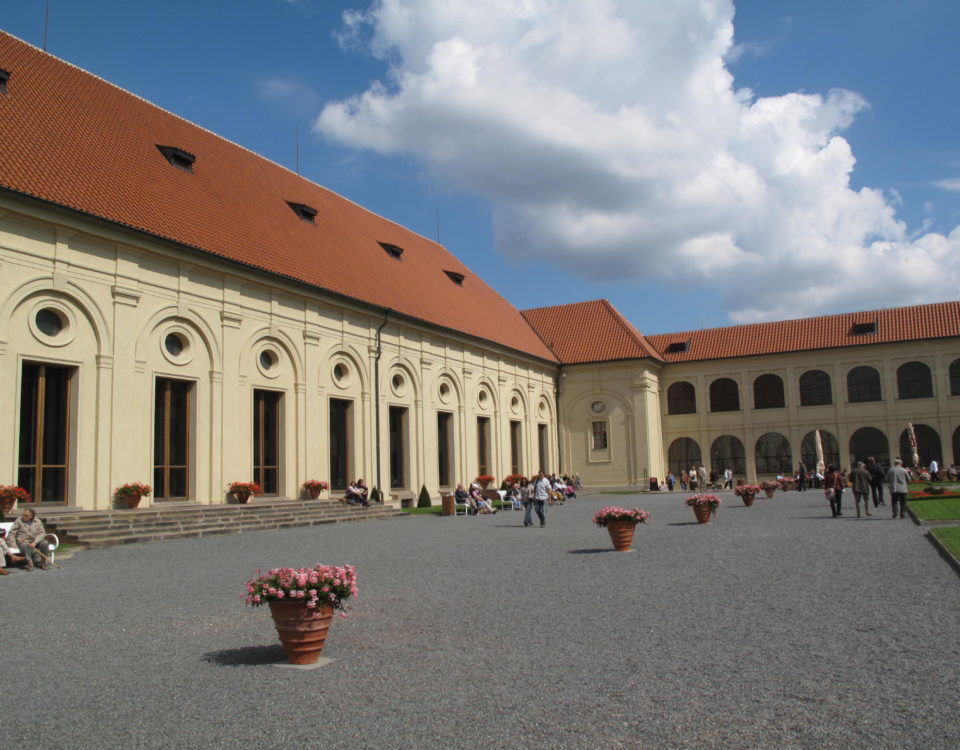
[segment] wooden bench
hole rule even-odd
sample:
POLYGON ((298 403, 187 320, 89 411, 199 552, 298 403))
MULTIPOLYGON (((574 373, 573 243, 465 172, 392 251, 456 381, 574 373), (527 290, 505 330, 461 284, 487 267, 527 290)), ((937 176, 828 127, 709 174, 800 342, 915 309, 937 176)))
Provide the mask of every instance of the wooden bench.
MULTIPOLYGON (((18 548, 14 539, 7 538, 9 533, 13 526, 13 522, 6 522, 0 522, 0 531, 6 542, 11 554, 16 555, 20 555, 26 557, 26 553, 18 548)), ((50 532, 45 534, 44 539, 50 544, 49 561, 52 564, 55 560, 55 553, 60 544, 59 539, 56 534, 50 532)))

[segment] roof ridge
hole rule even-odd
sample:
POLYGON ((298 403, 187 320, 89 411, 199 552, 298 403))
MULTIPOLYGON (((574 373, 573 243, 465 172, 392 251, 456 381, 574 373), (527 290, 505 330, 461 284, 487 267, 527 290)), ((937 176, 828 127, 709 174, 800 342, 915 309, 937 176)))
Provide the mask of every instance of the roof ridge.
POLYGON ((651 356, 659 360, 663 358, 656 349, 649 343, 644 335, 611 303, 607 299, 601 298, 600 303, 605 306, 626 333, 636 341, 639 346, 651 356))

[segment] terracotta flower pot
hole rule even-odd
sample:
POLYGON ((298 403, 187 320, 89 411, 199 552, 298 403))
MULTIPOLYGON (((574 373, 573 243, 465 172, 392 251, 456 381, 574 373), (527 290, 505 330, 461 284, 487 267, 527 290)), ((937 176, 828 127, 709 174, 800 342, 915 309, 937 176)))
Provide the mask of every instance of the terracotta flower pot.
POLYGON ((620 552, 630 550, 635 531, 636 525, 629 521, 610 521, 606 526, 615 550, 620 552))
POLYGON ((491 480, 479 480, 479 483, 483 489, 487 489, 489 487, 490 481, 491 480))
POLYGON ((236 499, 238 503, 243 504, 247 503, 251 496, 249 492, 238 492, 240 491, 232 493, 236 499))
POLYGON ((711 506, 707 504, 700 504, 698 505, 692 505, 693 511, 699 524, 705 524, 709 523, 712 510, 711 506))
POLYGON ((307 489, 310 499, 318 499, 322 490, 317 487, 312 487, 307 489))
POLYGON ((128 508, 133 509, 138 507, 141 500, 141 496, 135 495, 125 495, 123 498, 128 508))
POLYGON ((775 493, 775 489, 766 489, 765 491, 767 499, 768 498, 773 498, 775 493))
POLYGON ((272 600, 268 602, 277 632, 290 664, 303 665, 316 663, 325 644, 334 610, 332 604, 326 603, 316 610, 310 610, 302 600, 272 600))
POLYGON ((755 498, 754 493, 742 493, 741 498, 744 504, 744 506, 749 507, 753 505, 755 498))
POLYGON ((8 513, 12 510, 15 503, 16 499, 12 497, 7 498, 3 498, 2 503, 2 509, 4 514, 8 513))

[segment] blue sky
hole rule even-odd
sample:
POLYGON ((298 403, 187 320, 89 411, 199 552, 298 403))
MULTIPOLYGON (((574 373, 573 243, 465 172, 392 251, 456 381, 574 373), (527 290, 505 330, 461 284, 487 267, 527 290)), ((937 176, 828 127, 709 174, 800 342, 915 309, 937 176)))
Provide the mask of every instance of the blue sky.
MULTIPOLYGON (((439 240, 520 309, 607 297, 645 334, 959 298, 960 266, 960 148, 957 144, 960 4, 944 0, 763 1, 665 4, 638 0, 533 0, 527 4, 497 0, 443 4, 436 0, 388 0, 375 4, 334 0, 238 0, 228 3, 170 1, 149 3, 49 0, 48 51, 279 163, 295 169, 299 129, 301 174, 423 235, 439 240)), ((44 0, 5 2, 1 28, 40 47, 44 41, 44 0)))

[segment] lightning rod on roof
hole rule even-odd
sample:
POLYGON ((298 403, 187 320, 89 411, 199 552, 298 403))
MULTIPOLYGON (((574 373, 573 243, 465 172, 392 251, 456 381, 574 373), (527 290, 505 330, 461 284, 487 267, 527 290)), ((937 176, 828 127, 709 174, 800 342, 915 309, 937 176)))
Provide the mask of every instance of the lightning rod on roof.
POLYGON ((440 243, 440 225, 439 210, 439 206, 436 209, 436 241, 439 246, 440 243))
POLYGON ((47 36, 48 30, 49 8, 49 0, 46 0, 45 4, 44 23, 43 47, 43 51, 47 52, 47 36))
POLYGON ((299 126, 296 129, 296 173, 300 176, 300 151, 299 130, 299 126))

